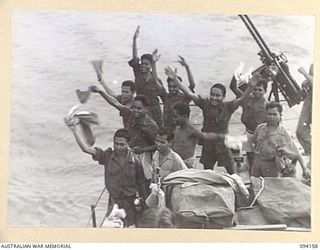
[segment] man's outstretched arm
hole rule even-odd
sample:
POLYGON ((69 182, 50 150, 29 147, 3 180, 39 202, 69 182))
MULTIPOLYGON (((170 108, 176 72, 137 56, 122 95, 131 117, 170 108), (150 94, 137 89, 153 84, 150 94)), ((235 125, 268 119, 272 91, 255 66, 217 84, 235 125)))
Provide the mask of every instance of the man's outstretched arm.
POLYGON ((158 91, 158 93, 162 93, 166 92, 165 88, 163 86, 158 77, 157 71, 156 64, 160 58, 161 55, 158 54, 158 50, 156 49, 155 49, 152 54, 152 61, 151 65, 152 69, 152 77, 154 80, 156 84, 156 87, 158 91))
POLYGON ((102 71, 103 60, 92 60, 91 63, 96 73, 98 81, 102 86, 107 93, 115 98, 117 97, 117 96, 105 82, 102 77, 103 72, 102 71))
POLYGON ((180 80, 177 77, 177 73, 170 68, 171 67, 166 67, 165 69, 165 73, 169 78, 173 79, 181 91, 192 100, 196 103, 198 103, 199 99, 199 96, 192 92, 189 88, 182 84, 180 80))
POLYGON ((120 111, 124 106, 125 105, 123 105, 115 98, 107 93, 106 93, 97 87, 93 85, 94 86, 90 86, 90 90, 94 93, 98 93, 111 105, 116 108, 120 111))
POLYGON ((72 131, 77 143, 82 151, 93 156, 97 155, 96 154, 96 150, 93 148, 87 145, 83 140, 80 135, 80 131, 79 120, 75 119, 72 124, 71 124, 65 120, 65 122, 67 125, 71 130, 72 131))

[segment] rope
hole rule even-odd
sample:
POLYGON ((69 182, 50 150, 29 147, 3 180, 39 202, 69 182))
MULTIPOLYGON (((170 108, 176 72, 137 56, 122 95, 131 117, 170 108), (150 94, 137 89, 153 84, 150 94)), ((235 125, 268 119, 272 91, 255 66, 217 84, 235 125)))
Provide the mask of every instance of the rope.
POLYGON ((261 194, 265 186, 264 185, 265 182, 263 177, 259 177, 259 178, 261 181, 261 187, 259 191, 252 202, 249 207, 253 207, 253 206, 257 199, 261 194))
MULTIPOLYGON (((98 203, 100 200, 103 194, 106 190, 106 188, 104 187, 101 192, 99 196, 95 202, 94 204, 94 208, 96 208, 98 204, 98 203)), ((89 224, 92 219, 92 218, 94 211, 95 210, 91 211, 91 213, 88 220, 86 227, 88 227, 89 224)))
POLYGON ((100 225, 100 227, 102 227, 105 220, 107 216, 107 212, 106 212, 104 217, 100 225))
POLYGON ((98 198, 94 204, 94 207, 96 207, 103 194, 106 190, 106 187, 104 187, 100 194, 98 198))

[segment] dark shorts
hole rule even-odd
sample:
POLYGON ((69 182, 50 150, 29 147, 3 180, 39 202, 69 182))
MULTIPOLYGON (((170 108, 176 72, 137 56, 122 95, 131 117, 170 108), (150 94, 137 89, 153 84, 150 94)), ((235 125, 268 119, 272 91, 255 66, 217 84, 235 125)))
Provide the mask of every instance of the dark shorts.
POLYGON ((135 207, 134 202, 136 196, 132 196, 118 199, 113 197, 109 196, 108 209, 107 213, 109 217, 109 215, 111 212, 114 205, 115 204, 117 204, 119 207, 120 208, 124 209, 126 213, 126 216, 124 220, 124 226, 127 227, 131 226, 136 224, 136 211, 135 207))
POLYGON ((226 168, 227 172, 230 174, 234 174, 234 162, 231 151, 230 150, 226 148, 225 152, 219 153, 216 152, 215 148, 214 143, 210 143, 210 144, 205 141, 205 142, 202 148, 202 152, 200 160, 200 164, 201 162, 204 166, 204 169, 213 169, 216 162, 218 162, 218 166, 222 166, 226 168))
POLYGON ((265 160, 260 159, 258 155, 256 155, 255 158, 252 168, 251 173, 252 176, 257 177, 277 177, 279 176, 278 171, 276 167, 275 159, 265 160))

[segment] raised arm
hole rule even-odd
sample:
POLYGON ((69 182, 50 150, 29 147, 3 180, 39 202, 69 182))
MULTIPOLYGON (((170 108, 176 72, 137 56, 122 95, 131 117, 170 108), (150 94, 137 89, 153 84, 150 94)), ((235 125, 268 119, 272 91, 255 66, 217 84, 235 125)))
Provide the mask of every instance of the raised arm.
POLYGON ((236 96, 236 98, 240 98, 243 95, 244 91, 243 91, 239 88, 241 84, 247 84, 252 77, 252 70, 251 66, 248 72, 244 74, 243 72, 244 64, 243 62, 240 62, 239 66, 236 68, 234 72, 229 86, 232 91, 236 96))
POLYGON ((159 93, 163 93, 165 90, 165 89, 159 79, 157 73, 156 64, 160 58, 161 55, 158 54, 158 51, 159 50, 155 49, 152 54, 152 61, 151 65, 152 69, 152 77, 155 81, 156 85, 157 88, 159 93))
POLYGON ((96 73, 98 81, 102 86, 107 93, 115 98, 117 96, 105 82, 102 77, 103 71, 102 73, 102 69, 103 61, 101 60, 92 60, 91 63, 96 73))
POLYGON ((138 58, 137 42, 137 38, 139 37, 140 31, 140 26, 137 26, 137 28, 134 34, 133 38, 133 42, 132 53, 133 59, 138 58))
POLYGON ((298 72, 302 74, 310 83, 311 85, 313 81, 313 76, 307 73, 305 69, 302 67, 301 66, 298 70, 298 72))
POLYGON ((250 79, 249 82, 248 86, 241 96, 241 97, 236 99, 235 101, 234 99, 234 105, 237 106, 243 103, 249 96, 253 89, 255 85, 255 83, 253 79, 250 79))
MULTIPOLYGON (((78 120, 72 123, 68 122, 65 120, 66 125, 72 130, 70 131, 72 131, 77 143, 82 151, 93 156, 96 155, 96 150, 93 148, 87 145, 84 141, 79 134, 80 132, 79 122, 78 120)), ((75 117, 74 119, 76 119, 75 117)))
POLYGON ((229 86, 232 91, 236 96, 236 98, 240 98, 241 97, 243 93, 237 86, 237 81, 235 77, 233 76, 232 78, 229 86))
POLYGON ((178 56, 180 60, 177 61, 186 69, 189 83, 189 88, 194 94, 195 83, 194 78, 191 71, 189 66, 183 57, 179 55, 180 56, 178 56))
POLYGON ((98 81, 106 92, 106 93, 114 98, 118 97, 117 96, 105 82, 102 77, 102 73, 101 75, 96 76, 98 77, 98 81))
POLYGON ((302 84, 302 89, 303 89, 307 92, 311 87, 312 89, 313 79, 313 63, 310 68, 310 73, 312 74, 308 74, 304 68, 302 67, 301 66, 298 70, 298 72, 302 74, 306 79, 302 84))
POLYGON ((186 95, 192 100, 197 103, 199 101, 199 97, 194 93, 187 87, 181 83, 177 76, 176 72, 171 69, 170 67, 166 67, 165 70, 165 74, 172 79, 173 79, 181 91, 186 95))
POLYGON ((111 105, 119 110, 120 110, 125 106, 121 104, 116 98, 101 90, 97 87, 93 85, 89 87, 92 92, 94 93, 98 93, 111 105))

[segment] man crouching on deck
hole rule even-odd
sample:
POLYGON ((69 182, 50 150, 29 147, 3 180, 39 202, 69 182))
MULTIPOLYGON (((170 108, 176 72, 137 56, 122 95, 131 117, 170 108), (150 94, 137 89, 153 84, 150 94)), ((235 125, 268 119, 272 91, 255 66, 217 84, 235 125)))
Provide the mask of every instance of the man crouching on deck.
POLYGON ((98 161, 99 164, 104 165, 105 171, 105 184, 106 188, 109 193, 109 198, 107 216, 111 213, 114 203, 125 210, 126 214, 124 221, 124 227, 131 227, 135 225, 136 221, 136 212, 134 202, 136 196, 137 188, 139 188, 140 182, 144 180, 143 171, 141 165, 129 148, 129 132, 125 129, 120 129, 115 132, 113 142, 114 149, 109 148, 105 151, 97 147, 93 148, 85 144, 79 135, 80 131, 80 128, 76 122, 72 124, 67 124, 71 129, 78 144, 83 152, 92 155, 94 161, 98 161))

